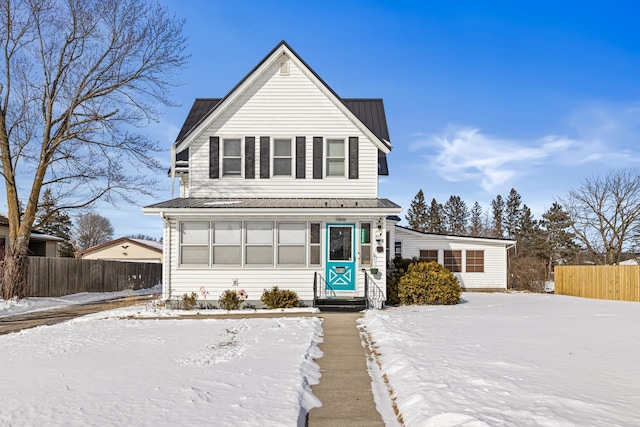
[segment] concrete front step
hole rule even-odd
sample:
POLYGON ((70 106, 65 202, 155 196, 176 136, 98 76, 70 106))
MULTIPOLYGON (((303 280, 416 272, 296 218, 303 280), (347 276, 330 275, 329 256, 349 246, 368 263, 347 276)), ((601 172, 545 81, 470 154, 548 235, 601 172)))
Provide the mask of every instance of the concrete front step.
POLYGON ((315 305, 321 312, 358 312, 366 309, 366 299, 363 297, 337 297, 333 298, 326 298, 318 299, 315 301, 315 305))

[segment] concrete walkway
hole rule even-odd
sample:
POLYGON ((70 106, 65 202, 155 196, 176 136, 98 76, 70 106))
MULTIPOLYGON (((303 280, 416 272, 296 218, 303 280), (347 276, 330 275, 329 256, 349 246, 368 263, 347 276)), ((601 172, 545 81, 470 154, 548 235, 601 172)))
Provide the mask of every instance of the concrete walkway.
POLYGON ((317 316, 323 318, 324 342, 319 345, 325 356, 315 360, 320 367, 322 376, 319 383, 311 388, 313 392, 324 405, 319 408, 315 408, 310 411, 308 417, 308 423, 309 427, 342 426, 384 426, 382 419, 376 408, 371 388, 371 381, 366 362, 366 351, 362 344, 356 321, 361 315, 360 313, 323 313, 317 316))

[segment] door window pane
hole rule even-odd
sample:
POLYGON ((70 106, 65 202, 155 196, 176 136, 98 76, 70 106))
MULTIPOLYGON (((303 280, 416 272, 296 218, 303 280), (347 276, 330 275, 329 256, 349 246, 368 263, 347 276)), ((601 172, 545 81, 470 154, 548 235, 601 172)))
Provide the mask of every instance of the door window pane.
POLYGON ((330 255, 329 257, 331 261, 351 261, 352 257, 352 250, 351 227, 330 227, 329 236, 330 255))

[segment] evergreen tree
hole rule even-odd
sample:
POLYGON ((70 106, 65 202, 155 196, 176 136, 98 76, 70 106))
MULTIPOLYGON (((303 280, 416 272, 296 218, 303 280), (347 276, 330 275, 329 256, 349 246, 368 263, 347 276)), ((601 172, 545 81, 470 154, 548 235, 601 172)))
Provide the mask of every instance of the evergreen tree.
POLYGON ((58 244, 58 255, 61 257, 75 257, 75 249, 70 242, 71 237, 72 223, 69 215, 63 210, 57 207, 57 201, 54 197, 50 188, 47 188, 43 193, 37 207, 36 216, 36 224, 44 233, 64 239, 63 243, 58 244))
POLYGON ((518 229, 521 223, 522 208, 521 205, 521 197, 517 191, 512 188, 505 204, 504 223, 507 238, 512 239, 516 238, 519 232, 518 229))
POLYGON ((473 206, 471 210, 470 214, 469 235, 475 237, 481 237, 483 234, 483 220, 482 215, 483 213, 482 208, 478 202, 476 201, 473 206))
POLYGON ((491 237, 498 238, 503 238, 504 234, 503 224, 504 212, 505 206, 504 201, 501 195, 497 195, 497 197, 491 202, 492 214, 492 224, 491 237))
POLYGON ((547 260, 547 271, 550 276, 554 263, 559 259, 569 260, 576 255, 579 250, 578 246, 575 242, 575 234, 571 231, 572 223, 569 215, 559 203, 554 202, 550 208, 543 214, 540 222, 543 230, 544 244, 541 249, 541 255, 547 260))
POLYGON ((522 255, 528 255, 539 256, 542 243, 541 233, 538 221, 534 219, 529 207, 525 204, 521 208, 519 216, 519 222, 516 227, 517 231, 516 238, 518 246, 522 255))
POLYGON ((416 195, 411 203, 410 207, 405 217, 411 229, 423 232, 427 230, 427 209, 424 197, 423 191, 420 189, 416 195))
POLYGON ((437 234, 442 234, 446 233, 444 222, 443 206, 437 202, 435 198, 433 198, 427 212, 427 232, 437 234))
POLYGON ((469 212, 465 202, 458 196, 451 196, 445 204, 443 208, 444 216, 447 232, 453 235, 463 235, 466 230, 466 226, 469 216, 469 212))

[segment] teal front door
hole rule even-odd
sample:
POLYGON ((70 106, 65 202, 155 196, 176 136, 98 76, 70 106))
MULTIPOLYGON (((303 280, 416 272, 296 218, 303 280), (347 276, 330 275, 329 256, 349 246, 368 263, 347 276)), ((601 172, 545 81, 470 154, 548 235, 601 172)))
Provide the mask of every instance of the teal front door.
POLYGON ((326 276, 327 288, 337 291, 355 291, 355 286, 356 275, 355 266, 355 224, 327 224, 327 251, 326 276))

